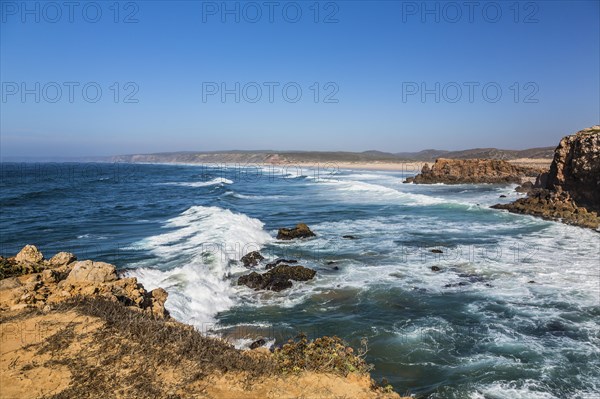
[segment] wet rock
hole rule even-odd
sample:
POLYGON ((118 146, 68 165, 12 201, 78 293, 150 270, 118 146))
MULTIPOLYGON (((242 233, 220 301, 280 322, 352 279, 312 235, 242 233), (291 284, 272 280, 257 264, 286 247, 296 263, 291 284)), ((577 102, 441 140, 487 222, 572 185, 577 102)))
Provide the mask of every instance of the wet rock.
POLYGON ((358 237, 351 235, 345 235, 341 237, 345 239, 349 239, 353 240, 358 238, 358 237))
POLYGON ((433 249, 429 251, 432 253, 441 254, 444 252, 441 250, 437 249, 433 249))
POLYGON ((325 263, 328 265, 336 264, 338 262, 336 261, 329 261, 325 263))
POLYGON ((536 282, 533 280, 528 281, 529 284, 533 284, 536 282))
POLYGON ((295 228, 280 228, 277 235, 277 239, 284 240, 289 240, 299 238, 306 238, 316 236, 309 228, 306 224, 302 223, 297 224, 295 228))
POLYGON ((258 263, 264 259, 264 257, 257 251, 253 251, 243 256, 241 259, 245 267, 252 267, 258 265, 258 263))
POLYGON ((292 266, 281 264, 262 274, 255 272, 242 276, 238 277, 238 285, 245 285, 255 290, 264 289, 275 291, 280 291, 284 289, 290 288, 292 284, 291 280, 298 281, 306 281, 314 278, 316 271, 299 265, 295 266, 292 266))
POLYGON ((440 271, 441 269, 440 267, 436 266, 431 266, 431 270, 435 272, 440 271))
POLYGON ((265 345, 266 343, 265 339, 261 338, 255 341, 250 344, 250 349, 252 350, 256 349, 265 345))
POLYGON ((38 250, 36 246, 32 245, 26 245, 15 257, 16 262, 23 263, 38 263, 44 260, 43 254, 38 250))
POLYGON ((238 285, 245 285, 253 289, 260 289, 262 288, 264 284, 264 280, 262 275, 256 272, 249 273, 251 274, 240 276, 238 279, 238 285))
POLYGON ((504 195, 500 195, 499 198, 505 198, 508 196, 504 195))
POLYGON ((519 186, 518 185, 515 189, 516 192, 524 193, 528 193, 534 189, 534 185, 532 182, 528 181, 525 182, 519 186))
POLYGON ((298 261, 296 260, 279 258, 274 261, 269 263, 265 266, 265 269, 270 269, 280 264, 280 263, 293 264, 297 263, 298 261))

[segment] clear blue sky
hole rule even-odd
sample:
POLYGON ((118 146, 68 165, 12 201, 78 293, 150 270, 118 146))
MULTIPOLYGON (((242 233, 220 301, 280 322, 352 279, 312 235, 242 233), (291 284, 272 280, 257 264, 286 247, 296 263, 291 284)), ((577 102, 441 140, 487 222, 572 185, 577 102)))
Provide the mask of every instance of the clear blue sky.
POLYGON ((1 156, 79 156, 187 150, 261 149, 298 150, 380 150, 392 152, 482 147, 521 148, 555 145, 562 136, 600 122, 600 7, 598 1, 480 2, 472 11, 462 2, 426 2, 429 12, 422 9, 422 2, 378 1, 296 2, 279 1, 271 9, 263 2, 227 2, 228 9, 239 7, 239 15, 223 13, 223 2, 167 2, 153 1, 121 2, 116 9, 112 2, 80 2, 76 8, 42 2, 19 2, 2 1, 1 44, 1 156), (240 102, 235 102, 235 94, 209 94, 223 84, 234 92, 238 81, 240 102), (297 86, 302 90, 302 98, 292 103, 297 86), (256 85, 261 87, 262 97, 255 102, 256 85), (267 82, 274 82, 272 103, 267 82), (98 87, 103 91, 97 102, 93 102, 98 87), (285 100, 282 87, 290 83, 285 100), (494 103, 498 86, 503 93, 494 103), (315 102, 315 81, 320 91, 315 102), (127 95, 138 103, 124 102, 127 95), (421 89, 431 90, 423 99, 421 89), (294 22, 298 8, 303 14, 294 22))

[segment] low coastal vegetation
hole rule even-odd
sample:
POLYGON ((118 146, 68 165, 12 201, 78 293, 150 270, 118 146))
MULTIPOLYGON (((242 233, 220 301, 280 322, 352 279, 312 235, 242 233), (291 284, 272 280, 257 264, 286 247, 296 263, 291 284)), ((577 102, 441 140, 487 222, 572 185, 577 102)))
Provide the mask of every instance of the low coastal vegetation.
POLYGON ((223 339, 203 335, 196 329, 172 319, 164 308, 167 295, 161 288, 147 292, 135 278, 120 278, 114 266, 103 262, 77 261, 74 255, 62 252, 47 261, 35 246, 29 244, 14 257, 0 259, 0 267, 4 277, 0 282, 0 319, 3 326, 0 365, 3 396, 26 398, 221 398, 283 398, 308 397, 331 398, 343 397, 362 398, 400 398, 389 386, 380 386, 369 377, 371 366, 365 361, 366 343, 357 352, 338 337, 323 337, 310 341, 302 334, 271 350, 259 347, 253 350, 239 350, 223 339))

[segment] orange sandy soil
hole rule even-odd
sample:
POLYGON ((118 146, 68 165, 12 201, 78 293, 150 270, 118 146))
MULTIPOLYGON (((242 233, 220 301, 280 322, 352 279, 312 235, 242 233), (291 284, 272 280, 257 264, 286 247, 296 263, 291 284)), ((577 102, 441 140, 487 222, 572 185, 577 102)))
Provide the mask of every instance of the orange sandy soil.
MULTIPOLYGON (((76 306, 67 305, 52 309, 38 309, 11 305, 11 290, 0 285, 0 398, 49 398, 227 398, 236 399, 295 398, 400 399, 391 389, 375 388, 368 373, 351 373, 345 377, 339 374, 305 371, 287 374, 278 372, 260 372, 261 364, 268 364, 273 355, 266 349, 240 351, 227 349, 220 355, 222 348, 206 352, 210 360, 192 358, 186 354, 186 343, 204 342, 169 337, 176 333, 185 337, 190 327, 170 319, 149 321, 147 330, 170 327, 168 339, 155 343, 150 337, 162 335, 149 335, 139 324, 145 316, 118 303, 118 307, 132 314, 131 331, 127 331, 128 323, 115 322, 111 317, 94 317, 82 311, 76 306), (213 367, 203 367, 207 363, 217 364, 217 370, 213 367), (229 362, 234 366, 229 370, 222 365, 229 362), (250 371, 240 371, 240 363, 250 371), (248 357, 249 363, 245 363, 244 357, 248 357), (183 347, 176 346, 183 341, 183 347)), ((215 339, 213 347, 222 347, 223 341, 215 339)))

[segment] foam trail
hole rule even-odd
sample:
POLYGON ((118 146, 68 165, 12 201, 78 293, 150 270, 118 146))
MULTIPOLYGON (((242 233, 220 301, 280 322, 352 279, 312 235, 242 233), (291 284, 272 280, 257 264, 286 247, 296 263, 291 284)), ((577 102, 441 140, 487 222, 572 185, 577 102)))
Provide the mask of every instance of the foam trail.
POLYGON ((211 180, 204 182, 171 182, 163 183, 161 184, 168 185, 173 185, 189 187, 203 187, 217 185, 229 184, 233 184, 233 181, 230 180, 225 178, 215 178, 211 180))
POLYGON ((176 319, 205 329, 207 323, 214 323, 216 314, 232 307, 236 301, 233 288, 227 277, 232 273, 244 269, 233 260, 238 260, 242 255, 253 250, 257 250, 272 239, 268 233, 263 230, 263 223, 259 220, 228 210, 216 207, 193 206, 178 216, 168 221, 165 227, 173 228, 172 231, 142 240, 138 245, 149 250, 156 257, 149 266, 147 261, 134 270, 128 271, 129 275, 137 277, 146 288, 151 289, 162 286, 170 294, 165 307, 176 319))

